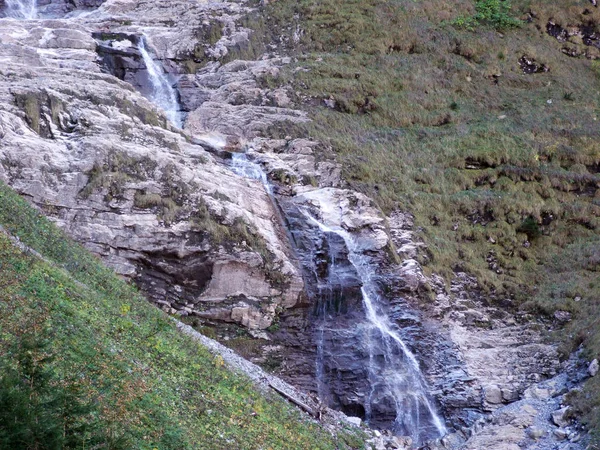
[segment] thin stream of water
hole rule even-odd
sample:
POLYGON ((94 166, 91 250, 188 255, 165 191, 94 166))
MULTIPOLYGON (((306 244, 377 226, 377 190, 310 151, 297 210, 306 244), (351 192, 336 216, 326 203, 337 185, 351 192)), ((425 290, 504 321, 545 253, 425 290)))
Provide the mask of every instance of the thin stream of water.
POLYGON ((233 172, 243 177, 257 180, 261 182, 269 195, 273 195, 272 187, 269 182, 266 174, 260 165, 252 161, 250 161, 245 153, 233 153, 230 167, 233 172))
POLYGON ((36 19, 38 15, 37 11, 37 7, 36 0, 5 0, 4 2, 6 6, 5 9, 5 13, 6 17, 18 19, 31 20, 36 19))
POLYGON ((435 429, 438 438, 446 434, 446 429, 427 394, 426 384, 415 356, 407 346, 386 314, 380 309, 380 299, 374 279, 375 271, 365 255, 361 253, 357 242, 346 230, 327 226, 306 212, 306 217, 321 229, 324 234, 331 233, 343 238, 348 250, 348 259, 356 270, 362 283, 361 291, 367 322, 365 329, 366 346, 369 350, 369 378, 371 385, 371 391, 365 409, 367 422, 371 411, 370 407, 375 396, 384 395, 393 397, 396 408, 395 432, 412 436, 414 442, 423 442, 431 437, 431 427, 435 429), (383 353, 383 361, 377 357, 383 353))
POLYGON ((176 92, 165 73, 161 65, 153 59, 146 48, 144 36, 139 43, 139 50, 147 69, 152 89, 149 100, 150 100, 165 111, 167 117, 171 123, 180 128, 182 125, 179 110, 179 104, 176 92))
MULTIPOLYGON (((369 365, 368 372, 371 389, 365 405, 366 421, 371 417, 371 404, 378 398, 385 397, 391 399, 395 407, 396 415, 394 430, 397 434, 411 436, 414 442, 422 442, 446 434, 446 429, 427 394, 427 388, 417 360, 381 307, 381 301, 375 279, 375 271, 368 259, 360 250, 359 243, 344 229, 325 225, 305 211, 307 219, 319 228, 325 237, 329 234, 334 234, 343 240, 348 251, 348 259, 356 271, 362 284, 361 291, 365 316, 364 324, 358 324, 363 330, 364 347, 369 349, 369 365)), ((323 358, 325 358, 323 335, 326 330, 330 331, 326 319, 328 311, 336 301, 334 290, 330 287, 339 282, 335 259, 332 255, 327 285, 318 286, 319 296, 323 297, 316 315, 322 318, 317 325, 316 334, 317 357, 316 370, 318 393, 323 400, 327 399, 329 392, 323 372, 323 358)), ((236 153, 232 155, 230 169, 238 175, 261 181, 268 193, 272 195, 272 188, 264 171, 260 165, 249 160, 246 154, 236 153)))

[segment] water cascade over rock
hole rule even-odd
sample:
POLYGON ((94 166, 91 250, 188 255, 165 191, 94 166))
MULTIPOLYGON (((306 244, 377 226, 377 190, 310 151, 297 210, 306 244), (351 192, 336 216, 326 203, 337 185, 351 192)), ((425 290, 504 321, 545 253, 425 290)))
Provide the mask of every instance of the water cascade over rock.
POLYGON ((266 174, 260 165, 248 159, 247 155, 243 153, 233 153, 230 167, 234 173, 244 177, 258 180, 262 183, 269 195, 273 195, 273 190, 271 185, 269 182, 266 174))
POLYGON ((36 19, 38 14, 36 0, 5 0, 4 2, 6 6, 4 12, 5 17, 29 20, 36 19))
MULTIPOLYGON (((423 249, 410 213, 396 210, 386 218, 366 196, 354 191, 343 181, 333 148, 307 138, 265 138, 273 125, 292 125, 309 121, 306 112, 292 109, 293 89, 264 83, 293 61, 286 57, 237 60, 239 50, 250 44, 249 30, 239 24, 247 9, 237 2, 38 0, 34 17, 55 19, 28 21, 26 0, 0 0, 0 17, 4 17, 0 43, 0 178, 35 204, 65 230, 122 275, 136 282, 150 301, 171 314, 181 314, 227 341, 241 330, 253 349, 243 356, 271 368, 302 391, 315 393, 332 408, 368 421, 369 426, 411 436, 415 445, 452 449, 553 448, 560 446, 548 413, 560 409, 564 394, 573 386, 554 346, 545 341, 536 322, 488 304, 488 296, 467 273, 457 273, 449 287, 438 275, 424 275, 417 260, 423 249), (438 403, 450 430, 442 442, 428 442, 444 433, 443 425, 435 410, 438 403), (185 135, 168 123, 179 124, 181 110, 186 114, 185 135), (228 153, 247 146, 249 155, 228 153), (398 264, 389 257, 395 247, 398 264), (540 439, 539 428, 549 431, 540 439)), ((570 448, 581 450, 586 447, 571 441, 570 448)))
MULTIPOLYGON (((304 209, 305 225, 318 227, 318 237, 327 249, 321 260, 324 264, 316 264, 311 267, 315 277, 305 277, 317 281, 317 286, 312 286, 314 301, 313 316, 316 347, 315 375, 319 397, 328 404, 339 407, 339 402, 333 399, 331 385, 337 383, 342 372, 338 372, 337 362, 343 358, 343 353, 357 353, 356 359, 364 365, 357 370, 365 376, 364 395, 360 402, 344 409, 346 413, 363 417, 368 423, 393 428, 394 434, 410 436, 416 444, 445 435, 446 429, 427 393, 427 387, 415 356, 410 350, 384 311, 375 278, 375 273, 367 256, 363 254, 364 243, 337 224, 325 225, 304 209), (345 316, 341 321, 338 316, 345 316)), ((271 196, 273 191, 266 174, 260 165, 248 159, 247 154, 233 152, 230 168, 239 175, 261 181, 271 196)))
POLYGON ((86 15, 90 13, 101 6, 107 0, 0 0, 0 18, 9 18, 21 20, 50 19, 69 18, 86 15))
MULTIPOLYGON (((369 391, 364 405, 366 422, 376 419, 373 406, 387 403, 395 415, 393 423, 393 431, 400 435, 408 435, 416 442, 423 442, 428 439, 444 436, 446 429, 427 395, 427 388, 419 367, 419 363, 383 310, 375 279, 375 274, 366 255, 362 254, 360 242, 341 227, 330 227, 306 213, 308 220, 318 226, 326 240, 332 243, 335 241, 342 242, 347 252, 347 259, 355 270, 360 283, 364 318, 353 325, 351 333, 357 333, 361 347, 353 350, 360 353, 368 352, 368 363, 366 371, 368 377, 369 391)), ((334 304, 331 296, 324 296, 317 309, 318 325, 317 377, 320 385, 328 384, 324 348, 327 344, 324 337, 326 328, 334 325, 333 316, 341 310, 340 304, 344 298, 333 297, 334 304)), ((329 277, 339 278, 348 271, 343 267, 341 273, 338 267, 342 266, 332 258, 329 267, 329 277)), ((341 339, 349 331, 339 329, 341 339)))
POLYGON ((154 60, 146 48, 145 39, 142 37, 139 41, 138 47, 146 67, 151 85, 151 91, 149 94, 149 100, 153 101, 159 107, 164 110, 170 122, 180 128, 182 127, 179 111, 179 106, 176 92, 159 63, 154 60))

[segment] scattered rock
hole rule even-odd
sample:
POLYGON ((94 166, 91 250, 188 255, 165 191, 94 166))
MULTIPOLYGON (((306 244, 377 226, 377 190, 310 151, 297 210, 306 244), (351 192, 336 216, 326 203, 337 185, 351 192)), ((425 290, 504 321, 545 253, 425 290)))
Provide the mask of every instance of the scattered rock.
POLYGON ((510 425, 504 425, 506 426, 494 427, 485 427, 480 433, 473 436, 465 443, 464 447, 461 447, 462 450, 481 450, 485 449, 502 450, 520 450, 520 446, 517 444, 525 438, 525 434, 523 430, 510 425))
POLYGON ((393 436, 390 440, 388 444, 389 447, 393 449, 407 449, 411 448, 413 442, 411 438, 405 436, 401 437, 397 436, 393 436))
POLYGON ((552 421, 558 426, 563 428, 569 425, 570 422, 566 416, 569 410, 568 406, 557 410, 551 413, 552 421))
POLYGON ((529 399, 529 398, 534 399, 543 400, 548 399, 551 395, 550 391, 548 389, 537 387, 539 386, 533 386, 524 391, 524 395, 523 393, 524 398, 529 399))
POLYGON ((355 426, 360 427, 362 423, 362 419, 358 417, 353 417, 351 416, 347 418, 347 422, 355 426))
POLYGON ((524 55, 518 61, 523 73, 527 74, 531 74, 544 73, 550 71, 549 67, 543 64, 537 63, 535 59, 524 55))
POLYGON ((502 392, 502 397, 505 402, 513 402, 519 399, 519 394, 518 390, 505 388, 501 390, 502 392))
POLYGON ((546 26, 547 33, 562 42, 566 41, 569 36, 569 32, 561 26, 551 21, 549 21, 546 26))
POLYGON ((537 440, 544 436, 546 434, 546 430, 540 427, 534 426, 527 428, 527 431, 528 434, 532 439, 537 440))
POLYGON ((593 377, 598 373, 599 369, 599 363, 598 359, 594 359, 589 365, 588 370, 589 375, 592 377, 593 377))
POLYGON ((571 315, 569 312, 565 311, 559 311, 561 310, 554 312, 554 318, 558 321, 564 323, 569 322, 571 319, 571 315))
POLYGON ((503 399, 501 389, 497 386, 491 385, 484 388, 484 397, 486 402, 493 404, 497 404, 502 403, 503 399))
POLYGON ((554 434, 557 439, 561 441, 566 439, 568 435, 568 433, 565 429, 561 428, 559 428, 554 430, 554 434))
POLYGON ((581 440, 581 436, 580 434, 576 432, 573 432, 568 435, 568 439, 573 443, 576 443, 580 441, 581 440))

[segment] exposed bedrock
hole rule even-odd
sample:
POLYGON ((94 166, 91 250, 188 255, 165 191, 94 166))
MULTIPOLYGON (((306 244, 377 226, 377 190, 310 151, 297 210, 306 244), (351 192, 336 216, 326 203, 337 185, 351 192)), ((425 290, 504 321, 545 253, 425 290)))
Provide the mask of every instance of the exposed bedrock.
POLYGON ((360 246, 354 251, 368 260, 384 311, 418 360, 430 398, 445 417, 451 433, 446 442, 449 448, 551 448, 564 433, 576 440, 573 424, 557 416, 563 397, 581 376, 576 363, 559 363, 555 347, 545 342, 532 320, 493 307, 472 278, 459 272, 449 285, 435 275, 426 277, 416 259, 426 245, 415 237, 411 215, 397 210, 387 218, 365 197, 345 185, 333 151, 310 139, 269 139, 265 132, 275 124, 307 122, 306 113, 292 109, 292 94, 285 88, 268 89, 264 79, 278 76, 280 69, 292 60, 271 54, 257 61, 222 61, 249 45, 249 31, 236 23, 248 9, 244 3, 152 2, 108 0, 100 5, 85 2, 75 6, 93 11, 66 19, 23 21, 3 19, 0 40, 0 177, 54 219, 62 228, 123 275, 136 281, 154 303, 171 313, 191 316, 218 329, 231 322, 264 339, 253 357, 264 361, 266 353, 283 362, 277 369, 283 378, 351 415, 370 418, 372 425, 392 429, 395 416, 389 396, 370 395, 368 360, 382 358, 364 345, 362 281, 351 261, 347 243, 337 233, 323 232, 305 213, 348 233, 360 246), (182 111, 187 114, 184 132, 171 125, 164 114, 142 95, 147 83, 138 44, 142 36, 178 91, 182 111), (232 151, 243 151, 263 168, 273 184, 274 199, 261 182, 234 174, 221 157, 232 151))
POLYGON ((5 17, 11 17, 11 13, 10 9, 16 6, 25 9, 34 9, 36 18, 44 18, 49 19, 65 17, 71 13, 79 13, 91 11, 101 6, 106 0, 7 0, 0 0, 0 18, 5 17))
POLYGON ((190 144, 191 138, 168 124, 164 115, 129 84, 101 72, 90 22, 71 21, 9 21, 3 23, 0 78, 1 177, 55 219, 66 231, 104 259, 121 274, 135 279, 154 301, 166 310, 187 315, 194 314, 240 324, 259 331, 272 323, 276 307, 290 308, 300 300, 303 283, 272 202, 261 184, 238 176, 217 162, 202 146, 190 144))

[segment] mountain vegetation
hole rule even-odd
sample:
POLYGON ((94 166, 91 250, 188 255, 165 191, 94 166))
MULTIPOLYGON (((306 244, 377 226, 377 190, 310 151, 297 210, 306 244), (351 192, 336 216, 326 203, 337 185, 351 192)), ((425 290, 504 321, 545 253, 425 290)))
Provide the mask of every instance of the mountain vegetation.
POLYGON ((313 449, 356 448, 362 440, 351 431, 334 437, 277 396, 261 393, 246 377, 228 370, 223 361, 178 331, 173 320, 146 301, 134 288, 117 277, 96 258, 68 238, 8 187, 0 185, 0 363, 0 449, 183 449, 250 449, 265 448, 313 449))
MULTIPOLYGON (((576 353, 585 362, 600 357, 600 12, 594 0, 454 0, 252 0, 218 17, 218 5, 195 2, 116 2, 95 18, 104 45, 134 61, 139 49, 124 44, 136 33, 155 37, 156 55, 168 72, 180 65, 182 104, 198 124, 177 131, 129 85, 97 70, 97 42, 85 23, 93 17, 83 13, 73 26, 52 19, 42 39, 37 25, 8 23, 10 39, 0 76, 2 176, 16 190, 31 197, 41 210, 59 220, 85 216, 73 235, 110 258, 114 240, 127 228, 130 274, 147 263, 146 289, 158 280, 172 290, 194 288, 172 301, 157 288, 159 302, 171 313, 189 313, 206 334, 232 326, 230 346, 251 359, 274 341, 250 339, 243 320, 228 325, 239 296, 249 301, 246 310, 265 313, 253 294, 220 292, 207 322, 189 308, 213 278, 214 255, 244 266, 252 249, 264 267, 266 299, 275 317, 257 335, 270 337, 286 325, 283 306, 271 304, 273 293, 290 286, 302 290, 302 277, 292 284, 269 245, 286 241, 274 230, 268 243, 258 226, 245 221, 241 213, 254 208, 251 189, 230 188, 249 202, 236 201, 212 187, 232 182, 218 162, 198 153, 195 166, 192 134, 205 132, 203 118, 227 118, 239 134, 269 106, 301 109, 293 123, 274 121, 263 137, 261 117, 259 142, 279 137, 286 147, 296 138, 308 141, 305 160, 340 164, 345 187, 366 194, 386 216, 398 210, 413 217, 420 264, 426 275, 440 275, 448 288, 465 273, 477 280, 477 296, 488 306, 508 311, 515 328, 524 323, 558 346, 563 360, 576 353), (238 59, 267 61, 271 55, 282 66, 245 68, 252 76, 243 77, 225 63, 238 59), (96 225, 98 210, 111 234, 87 243, 87 231, 96 225), (137 223, 143 219, 153 239, 138 247, 137 223), (172 181, 175 168, 199 184, 172 181), (179 249, 196 246, 196 258, 181 259, 179 249), (118 211, 129 208, 129 220, 119 223, 118 211), (247 18, 238 17, 246 5, 256 8, 247 18), (242 118, 230 112, 248 106, 242 118), (232 309, 218 311, 224 298, 232 309), (54 58, 65 50, 65 60, 54 58), (201 111, 205 102, 214 109, 201 111), (76 188, 87 177, 84 189, 76 188)), ((340 449, 363 448, 366 437, 354 429, 332 434, 273 393, 265 393, 177 329, 174 319, 148 303, 142 294, 68 237, 5 184, 0 184, 0 449, 340 449)), ((599 374, 565 395, 570 407, 565 422, 576 418, 593 434, 591 448, 600 448, 600 378, 599 374)), ((473 396, 485 415, 494 395, 493 407, 516 401, 523 386, 489 389, 486 381, 473 396)), ((282 168, 269 173, 289 194, 299 180, 282 168)), ((436 294, 419 284, 416 293, 425 311, 436 294)), ((283 366, 284 358, 276 353, 262 361, 274 369, 283 366)), ((317 188, 321 181, 308 177, 306 185, 317 188)), ((475 334, 486 330, 486 323, 475 323, 475 334)), ((558 439, 545 416, 549 437, 558 439)), ((147 66, 131 65, 132 72, 143 72, 147 66)), ((527 381, 550 374, 528 373, 527 381)), ((64 14, 75 7, 65 0, 64 14)), ((313 371, 314 357, 303 368, 313 371)), ((231 276, 253 276, 232 270, 231 276)), ((557 367, 553 345, 551 363, 557 367)))
MULTIPOLYGON (((351 187, 372 197, 385 213, 397 209, 410 211, 427 249, 420 260, 428 272, 442 274, 449 283, 457 271, 475 275, 488 300, 527 319, 535 317, 547 323, 565 358, 580 347, 589 359, 600 356, 600 61, 599 29, 600 11, 588 0, 553 2, 530 0, 461 0, 453 2, 393 0, 281 0, 269 4, 261 18, 255 18, 256 42, 276 42, 297 60, 283 75, 263 80, 270 85, 293 84, 296 103, 310 112, 315 121, 296 130, 299 136, 308 135, 324 143, 323 156, 333 150, 351 187), (567 321, 556 320, 557 312, 569 312, 567 321)), ((591 378, 582 392, 571 399, 573 407, 596 433, 600 432, 600 378, 591 378)), ((290 128, 273 128, 273 136, 290 135, 290 128)))

